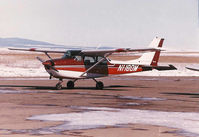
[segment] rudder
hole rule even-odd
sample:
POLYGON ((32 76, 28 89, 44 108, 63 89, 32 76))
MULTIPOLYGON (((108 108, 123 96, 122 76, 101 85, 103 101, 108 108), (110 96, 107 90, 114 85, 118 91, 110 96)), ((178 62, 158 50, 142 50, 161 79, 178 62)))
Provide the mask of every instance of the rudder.
MULTIPOLYGON (((151 66, 157 66, 159 59, 160 55, 160 51, 155 51, 155 54, 151 63, 151 66)), ((160 39, 158 46, 158 48, 161 48, 163 44, 164 40, 165 39, 160 39)))
MULTIPOLYGON (((139 63, 142 64, 152 66, 157 66, 159 59, 160 54, 160 50, 156 50, 158 51, 148 52, 143 54, 138 60, 139 63)), ((152 41, 149 46, 149 48, 157 48, 157 49, 162 47, 163 45, 164 39, 162 38, 155 37, 152 41)))

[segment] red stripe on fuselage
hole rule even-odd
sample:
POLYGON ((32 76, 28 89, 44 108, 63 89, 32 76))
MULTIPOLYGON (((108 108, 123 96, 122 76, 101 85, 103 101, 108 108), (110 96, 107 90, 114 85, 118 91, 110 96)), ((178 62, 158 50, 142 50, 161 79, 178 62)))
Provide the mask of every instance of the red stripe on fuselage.
MULTIPOLYGON (((53 59, 54 65, 54 66, 57 70, 74 71, 81 72, 85 72, 86 70, 86 68, 83 61, 77 61, 73 59, 55 59, 54 61, 53 59)), ((104 72, 107 74, 107 73, 111 75, 118 74, 116 75, 121 74, 125 74, 130 73, 139 72, 143 70, 141 66, 129 64, 130 65, 122 64, 110 64, 110 62, 107 63, 108 67, 108 72, 104 72)), ((99 73, 99 70, 102 70, 103 66, 97 66, 90 72, 93 73, 99 73)))
POLYGON ((58 65, 84 65, 84 62, 82 61, 77 61, 73 59, 56 59, 52 61, 55 63, 53 64, 58 65))
POLYGON ((70 67, 63 68, 65 67, 62 68, 56 67, 57 70, 63 70, 72 71, 85 72, 87 70, 84 68, 78 68, 74 67, 76 68, 70 67))

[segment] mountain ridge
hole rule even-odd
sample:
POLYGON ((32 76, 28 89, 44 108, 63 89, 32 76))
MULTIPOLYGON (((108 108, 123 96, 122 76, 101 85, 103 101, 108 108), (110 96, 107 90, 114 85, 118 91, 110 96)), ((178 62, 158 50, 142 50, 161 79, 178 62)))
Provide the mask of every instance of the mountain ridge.
POLYGON ((35 45, 49 45, 54 46, 57 44, 54 44, 46 42, 34 40, 22 38, 15 37, 11 37, 9 38, 0 38, 0 46, 3 47, 16 47, 20 46, 35 45))
MULTIPOLYGON (((34 40, 22 38, 15 37, 11 37, 9 38, 0 38, 0 47, 6 47, 4 48, 8 47, 23 48, 52 48, 70 49, 96 49, 96 47, 90 47, 84 46, 86 47, 78 46, 62 45, 55 44, 47 42, 34 40)), ((113 49, 113 47, 105 46, 101 46, 103 47, 99 47, 98 49, 113 49)))

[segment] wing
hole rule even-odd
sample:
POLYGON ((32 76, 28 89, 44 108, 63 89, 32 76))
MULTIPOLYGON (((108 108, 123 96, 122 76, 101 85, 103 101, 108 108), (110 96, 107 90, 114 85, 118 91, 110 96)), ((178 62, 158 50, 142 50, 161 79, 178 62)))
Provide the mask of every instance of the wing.
MULTIPOLYGON (((161 49, 153 48, 137 49, 123 48, 119 48, 121 49, 117 49, 101 50, 82 50, 81 53, 82 55, 95 56, 100 56, 104 57, 112 54, 113 53, 128 52, 140 53, 141 52, 150 52, 159 50, 161 49)), ((35 52, 51 53, 66 53, 66 50, 49 50, 43 49, 29 48, 31 49, 23 48, 7 48, 10 50, 28 51, 35 52)))
MULTIPOLYGON (((97 56, 108 57, 106 56, 113 54, 111 53, 126 52, 135 52, 133 53, 148 52, 158 51, 163 51, 159 48, 162 47, 162 44, 164 40, 165 39, 161 38, 155 37, 151 43, 150 44, 148 48, 140 49, 123 48, 116 49, 100 50, 79 50, 82 52, 79 52, 83 55, 97 56)), ((46 50, 33 48, 29 49, 21 48, 10 48, 8 49, 13 50, 30 51, 36 52, 53 53, 64 53, 67 51, 59 50, 46 50)))
POLYGON ((64 53, 67 51, 59 50, 47 50, 43 49, 29 48, 31 49, 23 48, 8 48, 9 50, 13 50, 26 51, 38 52, 49 53, 64 53))
POLYGON ((143 52, 150 52, 159 50, 159 51, 162 49, 158 48, 151 48, 137 49, 123 48, 121 48, 119 49, 102 50, 83 50, 82 49, 81 54, 85 55, 96 56, 100 56, 105 57, 103 56, 111 55, 113 53, 130 52, 138 53, 143 52))

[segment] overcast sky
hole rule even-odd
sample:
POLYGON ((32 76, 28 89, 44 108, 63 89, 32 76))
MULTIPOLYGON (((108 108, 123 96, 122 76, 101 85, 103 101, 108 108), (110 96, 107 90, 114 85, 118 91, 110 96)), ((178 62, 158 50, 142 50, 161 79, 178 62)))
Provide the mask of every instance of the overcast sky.
POLYGON ((151 40, 156 36, 163 37, 165 38, 165 46, 175 49, 195 49, 199 50, 199 34, 198 11, 198 0, 0 0, 0 37, 18 37, 49 42, 57 44, 72 45, 98 46, 99 44, 105 46, 129 47, 133 48, 146 47, 151 40))

